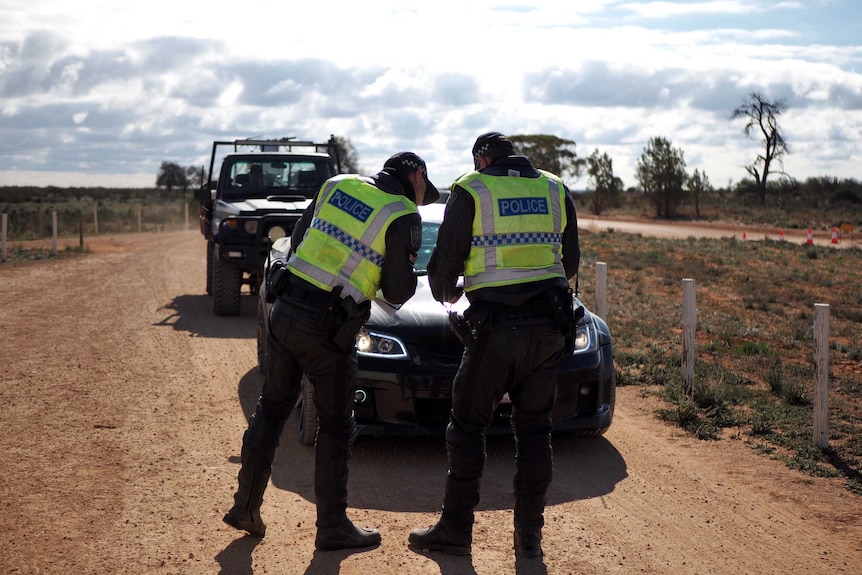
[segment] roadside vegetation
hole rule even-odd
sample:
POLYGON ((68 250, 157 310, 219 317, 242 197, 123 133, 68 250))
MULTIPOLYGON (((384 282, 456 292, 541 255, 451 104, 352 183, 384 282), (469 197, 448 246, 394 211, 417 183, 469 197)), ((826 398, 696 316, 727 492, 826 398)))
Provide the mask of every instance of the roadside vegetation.
POLYGON ((584 234, 580 289, 588 305, 594 290, 595 262, 606 262, 608 271, 609 312, 619 384, 641 387, 641 396, 661 399, 656 416, 704 440, 738 440, 811 475, 844 478, 849 489, 862 495, 862 264, 862 250, 810 246, 778 241, 743 241, 735 238, 670 240, 607 232, 584 234), (814 330, 814 303, 830 305, 830 347, 829 447, 821 452, 813 443, 814 330), (682 278, 695 279, 698 316, 693 393, 682 391, 682 278))

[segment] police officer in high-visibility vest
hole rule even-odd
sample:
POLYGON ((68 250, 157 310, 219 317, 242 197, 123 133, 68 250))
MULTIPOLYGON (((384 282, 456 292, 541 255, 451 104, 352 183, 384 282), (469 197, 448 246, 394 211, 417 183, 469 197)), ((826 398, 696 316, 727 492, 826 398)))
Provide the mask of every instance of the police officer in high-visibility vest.
POLYGON ((442 303, 458 301, 462 288, 471 305, 453 326, 457 331, 461 325, 465 350, 453 384, 452 407, 446 433, 448 468, 441 517, 433 527, 413 530, 408 538, 411 548, 463 555, 471 554, 474 509, 480 500, 480 485, 485 459, 485 432, 497 407, 507 393, 512 403, 512 424, 516 445, 516 469, 514 479, 514 549, 519 557, 540 557, 546 493, 552 480, 551 413, 555 401, 557 372, 573 327, 572 297, 568 281, 577 274, 580 256, 575 204, 565 185, 556 175, 536 169, 527 158, 515 154, 513 144, 505 135, 495 132, 480 135, 472 149, 475 171, 460 177, 453 186, 428 269, 433 296, 442 303), (458 280, 463 273, 463 289, 458 280))
POLYGON ((412 265, 421 246, 421 220, 416 206, 437 201, 440 193, 428 179, 425 162, 413 152, 401 152, 386 160, 383 170, 373 176, 340 175, 325 181, 293 230, 291 238, 291 253, 284 266, 278 266, 269 279, 269 292, 275 297, 269 318, 268 357, 263 390, 243 438, 240 470, 233 506, 224 517, 224 521, 235 528, 262 537, 267 529, 259 513, 280 436, 300 393, 303 373, 314 387, 313 401, 319 417, 315 444, 316 550, 372 547, 380 543, 379 531, 355 526, 346 514, 348 487, 348 460, 355 429, 353 402, 357 363, 354 338, 370 315, 370 302, 380 288, 388 302, 403 303, 414 294, 417 282, 412 265))

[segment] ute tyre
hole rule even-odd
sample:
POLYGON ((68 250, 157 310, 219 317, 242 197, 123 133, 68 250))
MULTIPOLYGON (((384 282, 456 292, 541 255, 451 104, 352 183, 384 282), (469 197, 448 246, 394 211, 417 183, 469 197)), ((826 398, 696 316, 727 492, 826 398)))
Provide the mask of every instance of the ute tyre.
POLYGON ((301 444, 309 446, 314 444, 317 428, 317 414, 313 399, 314 391, 314 387, 305 375, 303 375, 301 386, 301 394, 298 409, 298 438, 301 444))
POLYGON ((240 314, 241 303, 242 270, 238 267, 214 258, 213 265, 213 312, 219 316, 231 316, 240 314))
POLYGON ((207 243, 206 266, 206 293, 211 296, 213 292, 213 268, 214 248, 214 244, 212 240, 208 240, 207 243))

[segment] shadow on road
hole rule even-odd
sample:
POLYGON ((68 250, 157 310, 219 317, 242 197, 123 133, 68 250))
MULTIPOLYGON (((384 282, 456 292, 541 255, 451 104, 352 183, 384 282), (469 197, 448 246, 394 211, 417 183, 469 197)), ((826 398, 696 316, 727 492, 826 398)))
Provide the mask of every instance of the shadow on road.
MULTIPOLYGON (((441 506, 447 466, 443 434, 439 437, 359 436, 354 444, 350 464, 350 507, 400 512, 436 512, 441 506)), ((550 505, 602 496, 611 493, 617 484, 628 476, 626 463, 614 445, 603 437, 585 439, 562 435, 554 437, 555 474, 547 499, 550 505)), ((310 501, 314 500, 313 488, 314 448, 301 445, 297 438, 298 421, 295 411, 287 421, 273 466, 272 482, 275 487, 293 492, 310 501)), ((487 457, 481 490, 482 498, 478 510, 510 509, 512 505, 512 478, 515 470, 513 437, 509 436, 487 437, 487 457)), ((246 419, 253 414, 263 383, 263 376, 254 368, 242 378, 239 385, 239 399, 246 419)))
POLYGON ((240 315, 227 317, 215 316, 212 310, 212 298, 204 294, 188 294, 175 297, 171 302, 160 308, 165 314, 164 318, 153 325, 171 327, 175 330, 188 332, 192 337, 221 338, 252 338, 257 336, 257 296, 243 295, 240 315))
POLYGON ((252 560, 252 554, 255 548, 263 539, 247 535, 235 540, 215 557, 220 566, 219 575, 253 575, 252 560))

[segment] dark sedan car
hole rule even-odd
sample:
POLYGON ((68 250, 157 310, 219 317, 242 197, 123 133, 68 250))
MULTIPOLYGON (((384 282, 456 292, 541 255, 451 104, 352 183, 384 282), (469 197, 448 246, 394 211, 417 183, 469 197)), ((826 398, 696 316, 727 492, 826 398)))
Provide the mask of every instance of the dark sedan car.
MULTIPOLYGON (((426 268, 443 215, 443 203, 420 207, 423 224, 423 247, 414 266, 419 277, 415 295, 402 306, 392 306, 380 296, 373 303, 370 319, 357 336, 358 378, 355 396, 355 414, 360 434, 396 433, 413 434, 442 434, 447 423, 451 402, 452 381, 459 365, 463 347, 451 330, 446 309, 433 298, 428 284, 426 268)), ((558 379, 557 399, 553 414, 554 432, 569 432, 579 435, 601 435, 611 426, 614 411, 616 383, 612 352, 612 339, 607 323, 586 309, 577 326, 576 349, 562 363, 558 379)), ((300 442, 312 444, 316 420, 309 381, 304 380, 298 407, 300 442)), ((269 305, 265 303, 266 285, 261 287, 258 311, 258 356, 260 369, 265 370, 266 338, 269 305)), ((505 396, 489 432, 510 432, 509 419, 511 405, 505 396)), ((274 242, 267 267, 275 260, 285 261, 289 246, 289 237, 274 242)), ((469 305, 463 296, 451 309, 462 311, 469 305)), ((584 305, 576 299, 575 306, 584 305)))

